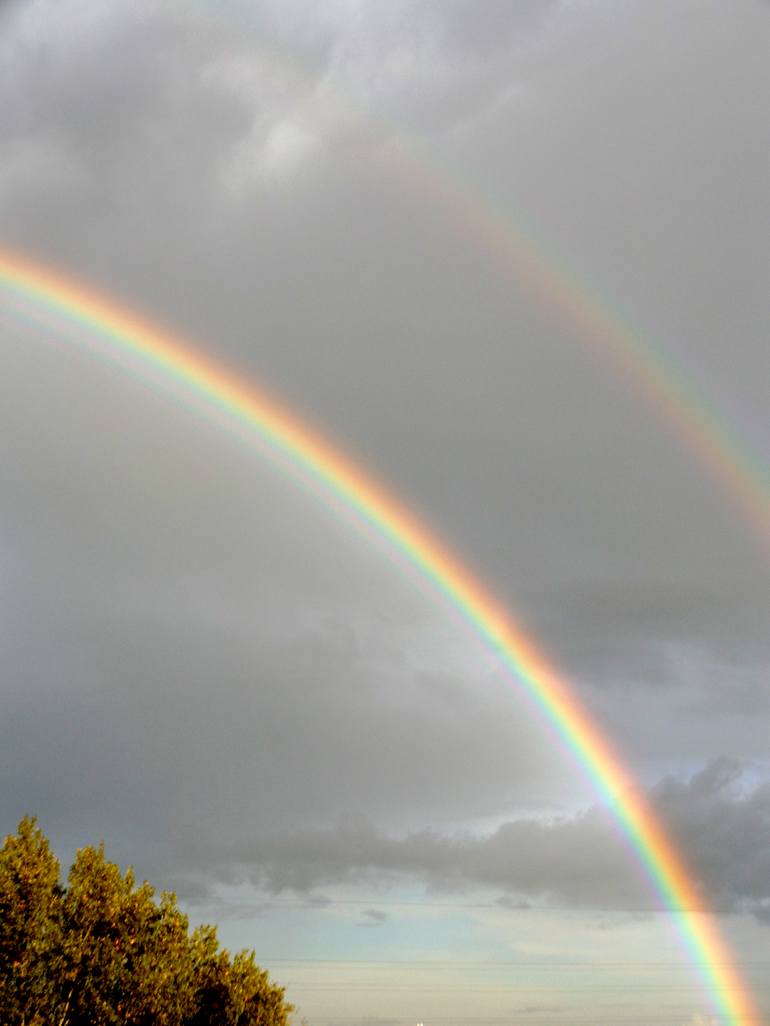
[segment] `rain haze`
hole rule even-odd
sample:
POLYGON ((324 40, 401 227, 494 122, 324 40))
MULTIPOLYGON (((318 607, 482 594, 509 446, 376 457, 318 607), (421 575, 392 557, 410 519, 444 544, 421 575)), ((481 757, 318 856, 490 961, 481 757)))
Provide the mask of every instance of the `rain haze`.
MULTIPOLYGON (((457 553, 552 661, 647 794, 701 890, 760 1010, 770 1018, 770 598, 767 488, 770 272, 770 5, 759 0, 304 0, 193 1, 4 0, 0 5, 0 244, 162 326, 317 429, 457 553)), ((34 813, 65 863, 79 845, 104 839, 109 857, 176 895, 194 922, 215 922, 228 948, 252 947, 310 1026, 448 1024, 711 1026, 725 1022, 663 899, 592 777, 497 653, 431 581, 351 509, 286 468, 286 460, 169 381, 127 373, 100 335, 38 303, 22 305, 0 281, 0 583, 2 835, 34 813)))

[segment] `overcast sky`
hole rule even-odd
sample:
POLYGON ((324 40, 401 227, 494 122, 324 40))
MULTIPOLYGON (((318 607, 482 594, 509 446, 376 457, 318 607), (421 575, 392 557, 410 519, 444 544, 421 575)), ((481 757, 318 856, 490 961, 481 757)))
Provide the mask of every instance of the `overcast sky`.
MULTIPOLYGON (((73 276, 168 327, 314 424, 432 525, 539 639, 649 793, 714 904, 738 960, 769 1004, 770 850, 770 581, 758 523, 651 399, 561 307, 567 280, 627 326, 639 353, 655 353, 747 457, 757 485, 769 445, 770 6, 758 0, 179 0, 6 0, 0 4, 0 244, 73 276), (478 227, 492 218, 520 258, 530 238, 551 275, 538 292, 478 227)), ((709 1023, 710 1007, 656 894, 591 784, 519 689, 448 608, 372 538, 326 508, 275 465, 188 407, 120 372, 62 323, 19 316, 0 289, 0 635, 2 678, 0 830, 11 832, 24 812, 35 812, 65 861, 77 845, 105 838, 109 855, 181 897, 195 919, 214 919, 228 945, 252 946, 311 1022, 478 1022, 709 1023)))

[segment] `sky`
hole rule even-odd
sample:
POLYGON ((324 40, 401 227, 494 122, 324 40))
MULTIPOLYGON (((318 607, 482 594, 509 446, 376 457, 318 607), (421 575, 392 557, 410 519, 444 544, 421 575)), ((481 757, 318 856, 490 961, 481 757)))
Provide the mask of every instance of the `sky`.
MULTIPOLYGON (((770 5, 752 0, 237 0, 233 1, 3 0, 0 16, 0 245, 72 277, 173 331, 246 382, 255 382, 323 433, 436 531, 534 636, 627 763, 703 887, 736 960, 770 1018, 770 756, 770 591, 766 509, 748 508, 669 417, 660 393, 651 394, 566 307, 570 288, 617 325, 638 366, 656 363, 707 418, 709 446, 722 436, 758 486, 768 450, 768 181, 770 177, 770 5)), ((215 921, 225 944, 253 948, 312 1026, 477 1023, 712 1026, 714 1008, 658 896, 591 781, 519 686, 442 597, 377 539, 198 410, 127 374, 57 318, 23 316, 0 288, 0 832, 33 812, 66 864, 77 846, 104 838, 109 856, 177 896, 194 921, 215 921)))

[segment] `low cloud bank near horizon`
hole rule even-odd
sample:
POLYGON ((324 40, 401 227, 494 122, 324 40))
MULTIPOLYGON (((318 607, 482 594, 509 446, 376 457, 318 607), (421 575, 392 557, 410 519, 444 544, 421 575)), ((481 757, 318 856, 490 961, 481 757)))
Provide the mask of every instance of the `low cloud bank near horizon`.
MULTIPOLYGON (((490 834, 421 830, 399 837, 382 833, 364 816, 348 817, 332 827, 261 838, 230 853, 232 863, 224 878, 231 882, 239 878, 273 895, 290 892, 301 896, 328 885, 351 884, 385 889, 405 884, 425 886, 428 895, 457 895, 479 888, 499 890, 499 906, 527 908, 530 901, 579 909, 636 912, 655 911, 663 907, 636 854, 620 834, 616 819, 605 806, 594 806, 573 816, 522 818, 502 824, 490 834)), ((766 842, 770 832, 770 783, 757 781, 732 760, 717 760, 689 778, 666 777, 649 795, 651 804, 677 845, 708 907, 720 914, 749 914, 770 926, 770 852, 766 842)))

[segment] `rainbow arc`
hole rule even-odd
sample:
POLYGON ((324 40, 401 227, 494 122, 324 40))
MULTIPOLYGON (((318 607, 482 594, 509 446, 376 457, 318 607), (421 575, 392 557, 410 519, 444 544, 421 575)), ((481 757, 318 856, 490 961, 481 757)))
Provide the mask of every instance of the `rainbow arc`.
POLYGON ((57 322, 74 329, 79 343, 95 346, 104 356, 126 360, 147 377, 159 377, 205 405, 242 436, 268 448, 312 485, 314 490, 341 504, 420 572, 459 611, 496 654, 512 676, 524 688, 608 804, 659 894, 675 917, 677 927, 724 1023, 741 1026, 762 1022, 760 1014, 693 875, 622 760, 537 643, 462 562, 433 532, 371 477, 296 416, 254 386, 247 384, 195 351, 190 344, 145 321, 98 294, 16 254, 0 252, 0 296, 33 320, 53 316, 57 322))

